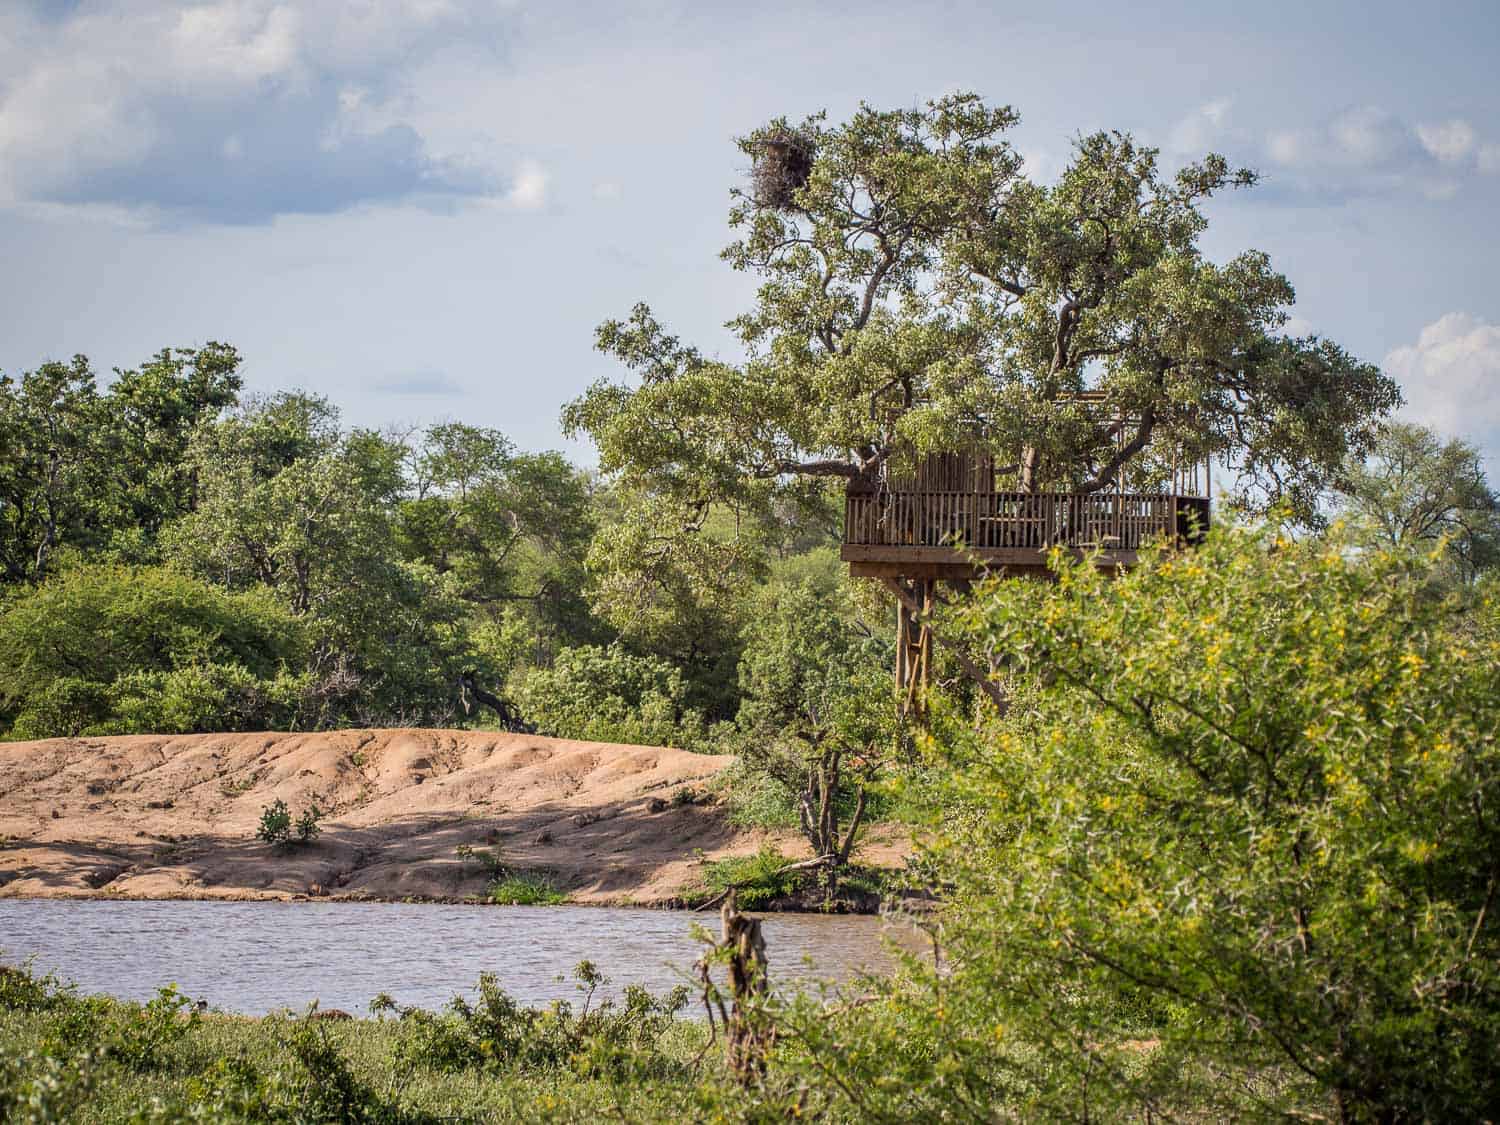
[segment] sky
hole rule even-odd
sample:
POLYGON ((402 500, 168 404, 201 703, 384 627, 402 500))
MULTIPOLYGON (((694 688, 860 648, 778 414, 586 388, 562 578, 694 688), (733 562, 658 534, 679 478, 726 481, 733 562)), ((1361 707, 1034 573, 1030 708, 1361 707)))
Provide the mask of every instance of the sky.
POLYGON ((593 349, 593 328, 645 299, 673 333, 727 359, 736 352, 723 323, 747 306, 754 282, 721 262, 730 192, 747 172, 733 138, 776 116, 846 118, 861 102, 892 109, 966 89, 1021 113, 1011 137, 1038 179, 1055 177, 1077 135, 1102 128, 1128 130, 1172 165, 1214 150, 1262 172, 1261 185, 1214 202, 1204 248, 1216 261, 1259 247, 1298 289, 1292 330, 1323 334, 1397 378, 1409 400, 1403 415, 1479 445, 1500 478, 1500 114, 1500 2, 1257 2, 890 3, 536 2, 529 0, 0 0, 0 371, 14 373, 83 352, 100 372, 137 365, 161 348, 225 340, 242 350, 250 390, 309 389, 333 398, 351 426, 415 425, 454 419, 504 430, 522 449, 562 448, 586 463, 592 451, 560 434, 559 407, 617 367, 593 349))

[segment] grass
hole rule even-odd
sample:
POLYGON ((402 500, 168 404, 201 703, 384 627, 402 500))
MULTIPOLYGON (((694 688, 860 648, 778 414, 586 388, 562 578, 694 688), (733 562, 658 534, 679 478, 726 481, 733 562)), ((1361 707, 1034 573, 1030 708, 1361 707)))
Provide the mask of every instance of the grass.
POLYGON ((546 878, 532 874, 512 872, 491 883, 487 891, 488 902, 500 905, 558 905, 567 901, 567 895, 553 886, 546 878))
POLYGON ((801 872, 776 872, 793 861, 769 844, 753 855, 727 858, 706 863, 704 873, 704 891, 689 897, 694 902, 708 901, 735 885, 737 902, 744 909, 757 909, 777 898, 794 893, 800 885, 801 872))
POLYGON ((18 996, 13 981, 0 981, 0 1119, 8 1121, 68 1121, 94 1125, 132 1121, 382 1121, 394 1123, 521 1121, 659 1120, 672 1116, 717 1064, 717 1051, 704 1068, 693 1065, 707 1039, 707 1027, 657 1010, 638 1017, 621 1007, 580 1020, 577 1009, 532 1013, 502 1003, 439 1014, 421 1013, 381 1019, 318 1020, 288 1013, 258 1018, 212 1013, 197 1015, 175 1003, 153 1006, 59 993, 18 996), (610 1051, 599 1049, 614 1036, 639 1034, 647 1024, 640 1071, 610 1070, 610 1051), (457 1059, 445 1050, 462 1041, 479 1047, 472 1057, 457 1059), (510 1051, 494 1052, 475 1031, 490 1034, 510 1051), (572 1023, 573 1038, 558 1033, 572 1023))

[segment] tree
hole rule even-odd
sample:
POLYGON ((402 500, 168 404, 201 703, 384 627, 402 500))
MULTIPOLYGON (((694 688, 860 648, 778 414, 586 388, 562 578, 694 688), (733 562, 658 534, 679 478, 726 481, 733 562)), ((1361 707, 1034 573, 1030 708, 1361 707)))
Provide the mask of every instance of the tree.
POLYGON ((93 565, 68 568, 15 599, 0 617, 0 729, 13 724, 13 737, 45 737, 93 733, 274 728, 296 716, 303 686, 295 674, 307 663, 308 641, 306 628, 263 590, 231 593, 166 569, 93 565))
POLYGON ((101 543, 117 521, 101 425, 106 412, 101 406, 95 378, 86 357, 76 356, 71 363, 47 363, 17 379, 0 375, 0 511, 0 571, 7 583, 38 582, 47 576, 55 554, 64 546, 87 547, 101 543))
POLYGON ((816 857, 826 858, 831 880, 848 861, 864 820, 869 790, 898 737, 893 709, 887 705, 890 688, 887 648, 860 618, 837 572, 825 567, 824 572, 771 583, 759 592, 749 616, 739 674, 743 700, 739 715, 742 759, 783 786, 796 802, 799 824, 816 857))
POLYGON ((1461 581, 1472 582, 1479 571, 1500 562, 1500 498, 1488 483, 1478 449, 1458 439, 1445 441, 1428 428, 1406 423, 1384 425, 1368 458, 1350 464, 1341 505, 1357 530, 1372 543, 1389 549, 1433 548, 1441 541, 1461 581))
POLYGON ((667 662, 651 657, 632 654, 618 646, 582 646, 560 650, 550 666, 525 669, 513 680, 512 687, 521 715, 543 734, 560 737, 622 743, 696 748, 705 735, 702 715, 686 703, 687 689, 682 673, 667 662))
POLYGON ((498 618, 513 610, 529 625, 533 650, 540 659, 561 644, 603 640, 583 601, 584 559, 594 527, 590 482, 558 453, 521 454, 498 431, 453 423, 429 427, 407 452, 405 495, 399 506, 400 535, 406 556, 424 561, 440 574, 451 575, 462 598, 498 618))
POLYGON ((941 725, 934 737, 949 778, 933 807, 928 868, 948 901, 933 928, 942 938, 945 970, 913 960, 908 978, 846 1020, 806 1011, 795 1033, 867 1120, 933 1119, 960 1105, 967 1119, 992 1119, 1000 1106, 1021 1118, 1084 1120, 1169 1116, 1208 1119, 1314 1118, 1353 1122, 1487 1119, 1500 1101, 1500 931, 1495 915, 1500 876, 1499 637, 1493 605, 1433 597, 1423 561, 1404 552, 1355 554, 1341 539, 1295 541, 1270 530, 1220 529, 1189 556, 1161 556, 1121 579, 1059 561, 1056 583, 987 582, 966 612, 972 642, 1008 656, 1020 683, 1007 716, 941 725))
POLYGON ((350 578, 368 565, 382 565, 395 555, 389 509, 399 485, 391 451, 378 450, 372 462, 369 443, 344 439, 338 431, 336 410, 323 399, 291 393, 253 404, 196 436, 187 455, 200 492, 197 509, 172 529, 172 554, 199 573, 237 589, 258 583, 278 589, 293 613, 331 615, 336 601, 350 591, 350 578))
POLYGON ((758 524, 737 520, 731 511, 703 506, 693 510, 614 489, 603 493, 599 527, 587 555, 589 601, 595 613, 616 631, 625 645, 681 667, 688 678, 694 704, 716 718, 731 719, 738 704, 735 681, 746 590, 766 573, 766 545, 758 524))
POLYGON ((335 408, 317 397, 289 393, 251 404, 195 435, 188 454, 200 496, 195 510, 172 525, 166 538, 170 559, 193 574, 237 590, 269 586, 292 613, 308 620, 313 642, 310 664, 325 701, 314 723, 408 724, 440 721, 452 715, 460 675, 478 664, 468 637, 466 612, 453 580, 422 562, 402 559, 394 511, 403 487, 401 447, 370 432, 340 433, 335 408))
POLYGON ((601 381, 564 410, 569 431, 589 433, 600 449, 601 469, 652 495, 690 505, 716 500, 764 504, 788 483, 807 477, 854 479, 920 451, 977 447, 994 452, 1022 491, 1060 484, 1082 492, 1108 487, 1122 472, 1139 486, 1159 479, 1165 467, 1150 451, 1177 445, 1185 458, 1229 461, 1237 498, 1260 507, 1289 504, 1308 519, 1349 455, 1369 447, 1375 422, 1400 399, 1393 381, 1326 340, 1281 335, 1295 293, 1262 252, 1249 251, 1220 266, 1202 256, 1203 204, 1224 189, 1255 182, 1214 154, 1167 176, 1155 152, 1116 132, 1079 138, 1072 162, 1055 185, 1033 183, 1004 135, 1017 115, 962 93, 911 111, 861 110, 845 125, 777 120, 741 139, 741 150, 757 164, 757 191, 735 193, 729 220, 742 236, 723 252, 730 265, 763 279, 754 307, 730 322, 746 350, 742 363, 711 359, 667 333, 645 304, 598 329, 598 344, 639 376, 638 385, 601 381), (1089 409, 1069 396, 1085 389, 1103 396, 1089 409))
POLYGON ((198 349, 164 349, 138 369, 118 370, 105 400, 105 439, 131 526, 152 540, 167 522, 192 510, 197 501, 196 482, 186 455, 194 430, 237 403, 242 384, 239 353, 228 345, 211 342, 198 349))
POLYGON ((0 581, 11 583, 43 581, 59 549, 114 550, 117 555, 151 557, 160 528, 195 504, 195 483, 183 457, 194 429, 237 400, 239 355, 227 345, 211 343, 199 349, 165 349, 141 368, 116 372, 115 382, 102 395, 87 358, 78 355, 69 363, 47 363, 17 379, 0 376, 0 448, 6 451, 0 466, 0 581))

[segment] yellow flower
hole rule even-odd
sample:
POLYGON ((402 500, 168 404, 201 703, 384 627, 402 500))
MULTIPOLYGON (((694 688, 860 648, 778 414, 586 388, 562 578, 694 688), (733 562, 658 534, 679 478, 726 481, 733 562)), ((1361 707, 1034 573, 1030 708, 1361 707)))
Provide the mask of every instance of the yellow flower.
POLYGON ((1435 843, 1427 841, 1408 841, 1402 845, 1402 852, 1407 858, 1416 863, 1425 863, 1435 854, 1437 847, 1435 843))

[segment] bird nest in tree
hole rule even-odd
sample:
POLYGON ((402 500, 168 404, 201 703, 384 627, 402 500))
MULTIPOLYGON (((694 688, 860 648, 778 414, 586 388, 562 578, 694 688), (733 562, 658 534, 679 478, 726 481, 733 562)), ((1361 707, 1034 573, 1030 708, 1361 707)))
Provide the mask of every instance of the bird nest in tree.
POLYGON ((813 165, 815 153, 812 141, 802 134, 788 130, 781 130, 770 134, 760 140, 752 173, 752 194, 755 204, 760 207, 781 210, 796 209, 795 195, 808 181, 813 165))

